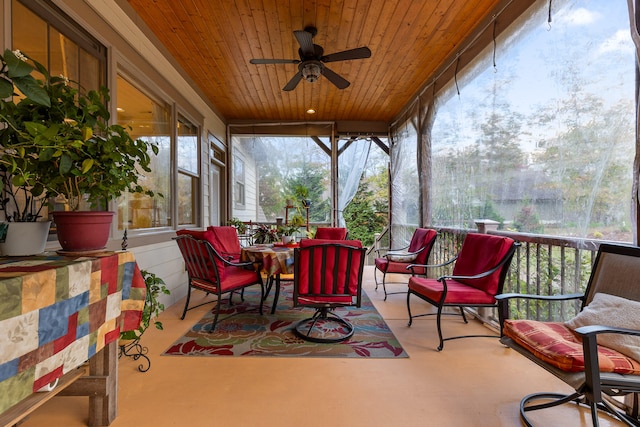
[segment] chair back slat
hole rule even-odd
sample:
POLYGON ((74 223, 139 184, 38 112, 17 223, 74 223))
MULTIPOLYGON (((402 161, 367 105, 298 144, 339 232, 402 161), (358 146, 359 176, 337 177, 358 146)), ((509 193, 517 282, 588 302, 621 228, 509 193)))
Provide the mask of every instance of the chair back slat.
POLYGON ((205 280, 209 282, 218 282, 221 276, 218 270, 216 260, 216 253, 210 243, 205 240, 196 239, 189 235, 181 235, 175 239, 182 254, 188 274, 190 279, 198 279, 205 280))
POLYGON ((596 292, 606 293, 631 300, 640 301, 640 286, 638 281, 640 277, 640 248, 628 246, 605 244, 601 244, 589 280, 585 294, 584 305, 588 305, 591 301, 596 292))
MULTIPOLYGON (((307 304, 314 300, 319 303, 343 303, 355 296, 357 307, 360 303, 362 275, 364 264, 364 258, 366 249, 362 248, 361 242, 356 240, 345 241, 307 239, 300 242, 301 247, 295 249, 294 273, 294 305, 298 298, 304 298, 307 304)), ((354 305, 350 303, 340 305, 354 305)))

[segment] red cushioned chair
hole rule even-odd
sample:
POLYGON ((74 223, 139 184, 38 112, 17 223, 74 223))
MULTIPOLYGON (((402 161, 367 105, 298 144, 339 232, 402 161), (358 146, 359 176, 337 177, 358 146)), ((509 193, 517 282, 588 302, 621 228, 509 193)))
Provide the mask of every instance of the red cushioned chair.
MULTIPOLYGON (((437 230, 422 228, 417 228, 414 232, 409 246, 403 248, 393 249, 378 249, 375 264, 374 277, 376 284, 376 291, 378 287, 378 283, 377 270, 381 271, 383 275, 382 284, 385 295, 385 302, 389 294, 406 293, 404 292, 387 292, 385 284, 393 282, 386 282, 386 273, 409 274, 413 272, 406 268, 412 264, 427 264, 429 257, 437 236, 437 230), (385 255, 381 256, 384 250, 385 255)), ((414 270, 413 274, 425 274, 427 271, 416 266, 414 270)))
POLYGON ((443 313, 443 307, 458 307, 463 320, 467 323, 463 307, 497 307, 495 295, 501 293, 509 266, 518 244, 512 238, 484 234, 470 233, 465 237, 460 251, 456 257, 444 263, 436 265, 412 265, 409 269, 439 267, 455 263, 452 274, 431 278, 412 276, 409 281, 407 299, 407 306, 409 317, 409 326, 411 326, 413 318, 437 314, 437 328, 440 342, 437 350, 442 351, 445 340, 470 337, 498 337, 490 335, 468 335, 443 338, 441 327, 441 318, 443 314, 458 314, 456 313, 443 313), (415 315, 411 315, 410 297, 414 295, 438 308, 437 312, 415 315))
POLYGON ((300 247, 295 249, 294 262, 294 288, 293 301, 294 307, 310 307, 316 310, 312 317, 299 321, 294 328, 295 334, 305 340, 322 343, 333 343, 346 340, 354 334, 354 326, 334 312, 337 307, 360 307, 361 301, 363 268, 366 250, 358 240, 331 240, 305 239, 300 242, 300 247))
POLYGON ((338 240, 347 240, 348 232, 347 228, 341 227, 317 227, 316 233, 314 237, 315 239, 338 240))
POLYGON ((233 263, 219 253, 219 249, 206 240, 195 238, 187 233, 179 235, 175 238, 184 260, 188 274, 188 288, 186 301, 181 319, 184 319, 187 311, 198 306, 188 308, 192 289, 197 289, 217 295, 217 302, 216 309, 210 332, 214 331, 217 324, 223 295, 229 293, 229 300, 233 291, 242 289, 254 285, 260 285, 261 290, 259 310, 261 315, 263 311, 264 287, 261 275, 253 267, 252 262, 242 263, 233 263))
MULTIPOLYGON (((639 426, 638 407, 638 398, 640 391, 640 360, 636 359, 640 346, 640 302, 640 287, 637 282, 640 275, 640 247, 602 244, 599 248, 585 292, 577 294, 544 296, 539 295, 509 294, 498 295, 502 335, 501 342, 507 346, 514 349, 572 387, 576 392, 567 395, 558 393, 535 393, 524 397, 520 403, 520 416, 526 426, 533 425, 526 415, 528 411, 548 408, 571 402, 590 408, 593 425, 599 425, 599 411, 604 412, 615 418, 630 426, 639 426), (546 312, 544 305, 554 301, 574 301, 580 303, 577 316, 567 322, 518 319, 510 319, 509 306, 516 303, 516 299, 534 302, 546 312), (621 399, 613 401, 612 396, 626 396, 623 403, 621 399), (601 303, 604 296, 609 302, 601 303)), ((575 416, 584 419, 581 412, 575 416)))

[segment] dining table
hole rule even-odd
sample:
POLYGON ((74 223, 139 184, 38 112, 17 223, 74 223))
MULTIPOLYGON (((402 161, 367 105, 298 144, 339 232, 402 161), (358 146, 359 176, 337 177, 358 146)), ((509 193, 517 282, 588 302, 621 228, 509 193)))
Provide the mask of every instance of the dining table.
POLYGON ((24 257, 0 257, 0 371, 0 425, 14 425, 53 395, 89 396, 89 425, 109 425, 117 416, 118 372, 118 342, 121 331, 136 330, 140 324, 146 296, 146 284, 132 252, 121 251, 95 253, 90 256, 65 256, 54 253, 24 257))
POLYGON ((269 285, 265 294, 265 298, 267 297, 274 282, 275 282, 275 288, 274 299, 271 310, 271 314, 275 313, 279 297, 281 284, 281 275, 286 274, 293 274, 294 268, 294 252, 295 248, 300 246, 296 243, 287 244, 279 243, 272 244, 258 244, 241 248, 241 261, 246 262, 252 262, 257 265, 260 270, 269 280, 269 285))

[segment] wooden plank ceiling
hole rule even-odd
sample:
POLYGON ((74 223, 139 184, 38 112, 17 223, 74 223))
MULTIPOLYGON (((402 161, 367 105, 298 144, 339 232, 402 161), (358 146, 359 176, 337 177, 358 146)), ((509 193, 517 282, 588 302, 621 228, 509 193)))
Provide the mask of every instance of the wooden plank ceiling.
POLYGON ((228 122, 246 121, 376 121, 391 122, 447 59, 456 54, 462 41, 492 12, 500 0, 223 0, 127 0, 131 6, 228 122), (302 80, 294 90, 288 92, 281 90, 298 71, 296 64, 253 65, 249 61, 253 58, 299 59, 297 42, 292 31, 315 25, 318 31, 312 42, 323 47, 325 55, 366 45, 372 52, 371 58, 327 63, 328 67, 349 81, 351 86, 343 90, 338 89, 324 77, 313 83, 302 80), (318 112, 313 117, 305 112, 312 107, 318 112))

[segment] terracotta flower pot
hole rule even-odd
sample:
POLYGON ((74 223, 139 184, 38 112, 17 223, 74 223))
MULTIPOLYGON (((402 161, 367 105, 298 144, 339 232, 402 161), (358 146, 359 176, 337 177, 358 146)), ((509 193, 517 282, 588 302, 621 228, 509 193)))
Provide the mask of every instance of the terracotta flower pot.
POLYGON ((70 252, 79 252, 99 250, 105 248, 107 243, 114 212, 96 211, 64 211, 60 212, 53 212, 53 218, 57 228, 57 233, 58 239, 63 251, 70 252))

